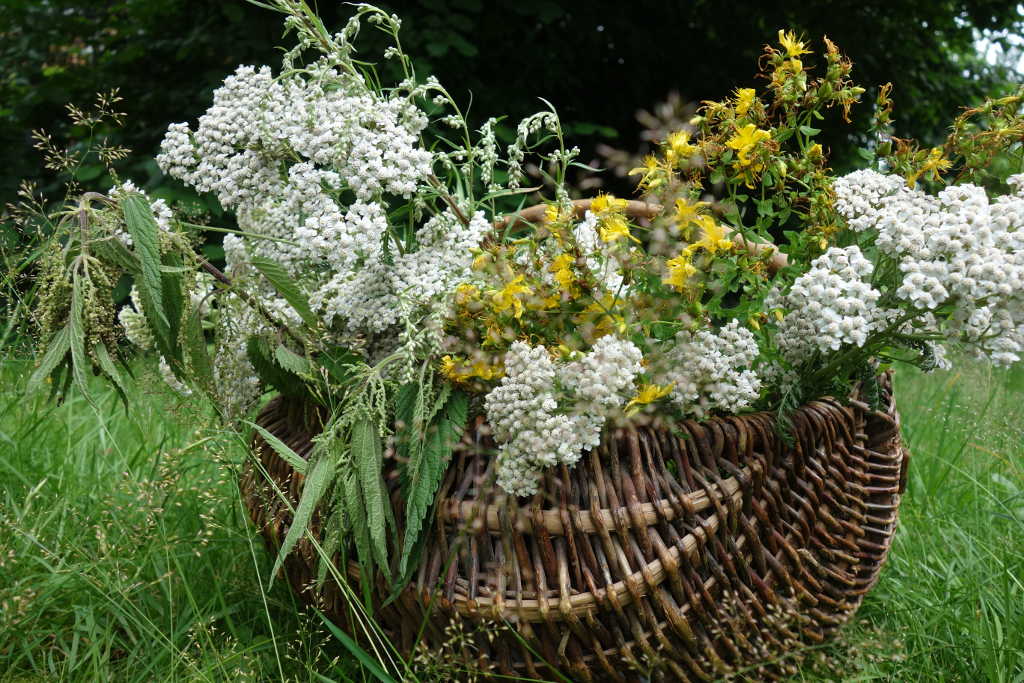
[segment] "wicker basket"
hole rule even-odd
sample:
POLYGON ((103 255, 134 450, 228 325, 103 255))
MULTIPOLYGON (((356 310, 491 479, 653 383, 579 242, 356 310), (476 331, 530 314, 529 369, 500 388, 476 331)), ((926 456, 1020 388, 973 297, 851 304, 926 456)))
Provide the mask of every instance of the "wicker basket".
MULTIPOLYGON (((877 579, 894 531, 907 463, 888 377, 883 377, 883 409, 873 410, 854 396, 843 402, 826 397, 803 406, 794 417, 795 442, 787 447, 775 433, 773 416, 763 413, 679 423, 675 429, 619 428, 574 467, 551 470, 533 500, 507 499, 493 484, 494 450, 481 419, 469 430, 449 467, 437 499, 435 524, 414 578, 401 597, 375 614, 400 650, 408 652, 418 637, 428 648, 450 646, 452 623, 464 625, 463 656, 498 675, 553 679, 552 666, 573 680, 710 680, 740 669, 760 678, 786 674, 806 643, 819 643, 850 617, 877 579)), ((251 462, 240 484, 251 516, 273 550, 277 548, 292 519, 286 508, 251 462)), ((346 627, 348 610, 336 584, 313 592, 317 556, 305 539, 284 565, 294 590, 346 627)), ((316 421, 304 406, 275 398, 257 420, 302 455, 308 452, 316 421)), ((293 505, 298 502, 303 478, 256 437, 253 452, 293 505)), ((386 472, 396 509, 402 509, 392 460, 386 472)), ((351 565, 348 576, 358 582, 358 570, 351 565)))

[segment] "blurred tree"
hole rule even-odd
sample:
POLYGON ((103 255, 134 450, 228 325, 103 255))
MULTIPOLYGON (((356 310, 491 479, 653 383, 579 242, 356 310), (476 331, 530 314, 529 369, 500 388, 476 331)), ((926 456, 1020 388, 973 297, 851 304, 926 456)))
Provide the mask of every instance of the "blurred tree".
MULTIPOLYGON (((624 146, 632 146, 640 127, 634 113, 676 91, 691 100, 720 98, 737 86, 757 86, 752 77, 763 44, 774 41, 778 28, 793 27, 819 46, 825 34, 854 60, 856 80, 866 86, 894 81, 898 134, 937 140, 959 107, 1007 86, 1007 68, 988 64, 976 54, 977 30, 1019 32, 1023 20, 1017 4, 1003 0, 759 0, 668 2, 661 0, 566 2, 539 0, 493 3, 478 0, 383 0, 379 3, 404 17, 403 42, 421 73, 435 72, 456 96, 472 102, 471 115, 479 121, 498 111, 517 118, 543 106, 536 98, 551 100, 584 150, 617 135, 624 146)), ((153 155, 168 122, 195 119, 209 104, 212 90, 239 63, 277 63, 275 45, 280 42, 279 16, 238 0, 212 3, 201 0, 0 0, 0 204, 10 200, 20 177, 42 178, 28 131, 36 127, 59 128, 65 102, 88 103, 96 92, 119 86, 128 123, 119 140, 144 157, 153 155)), ((849 159, 857 138, 844 133, 823 139, 835 151, 838 165, 849 159)), ((175 191, 150 162, 129 170, 136 180, 175 191)), ((340 26, 350 7, 325 1, 319 8, 328 26, 340 26)), ((871 106, 855 110, 855 125, 863 128, 871 106)))

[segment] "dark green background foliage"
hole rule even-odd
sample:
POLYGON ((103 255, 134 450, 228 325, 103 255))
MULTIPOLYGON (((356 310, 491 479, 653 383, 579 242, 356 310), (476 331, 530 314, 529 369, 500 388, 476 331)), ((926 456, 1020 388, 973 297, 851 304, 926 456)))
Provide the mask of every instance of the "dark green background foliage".
MULTIPOLYGON (((569 2, 542 0, 490 3, 479 0, 420 0, 380 3, 404 17, 403 42, 422 74, 433 72, 464 102, 472 101, 471 116, 476 122, 501 112, 515 119, 543 107, 538 96, 554 102, 587 160, 593 143, 604 140, 631 150, 637 143, 635 112, 677 89, 689 101, 723 97, 735 86, 759 86, 753 76, 758 55, 781 27, 795 27, 821 49, 820 36, 827 35, 855 61, 855 77, 862 85, 896 82, 897 134, 937 139, 959 106, 1000 89, 1007 79, 1001 68, 985 66, 974 54, 973 29, 1019 29, 1022 20, 1015 3, 1003 0, 767 1, 760 0, 675 2, 660 0, 569 2)), ((194 121, 210 103, 212 90, 238 63, 276 63, 281 32, 279 16, 238 0, 0 0, 0 204, 10 200, 21 177, 53 182, 41 174, 39 156, 31 148, 30 129, 43 127, 60 134, 65 102, 87 105, 97 92, 119 87, 129 122, 119 139, 138 153, 122 172, 164 195, 179 194, 149 162, 169 121, 194 121)), ((334 1, 318 7, 328 26, 340 28, 350 8, 334 1)), ((843 134, 825 138, 841 166, 856 142, 843 134)), ((81 179, 103 185, 99 167, 83 169, 81 179)), ((854 112, 863 130, 869 107, 854 112)))

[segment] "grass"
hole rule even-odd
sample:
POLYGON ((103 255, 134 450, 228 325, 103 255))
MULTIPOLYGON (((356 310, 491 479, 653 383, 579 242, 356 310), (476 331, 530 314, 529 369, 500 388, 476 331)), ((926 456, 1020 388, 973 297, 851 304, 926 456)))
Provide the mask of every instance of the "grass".
MULTIPOLYGON (((20 392, 28 364, 8 359, 0 369, 0 681, 185 680, 361 680, 368 678, 315 616, 299 607, 281 581, 264 594, 271 559, 246 523, 235 481, 245 444, 229 434, 195 430, 205 417, 143 380, 132 399, 135 408, 127 418, 110 394, 96 410, 78 398, 57 406, 20 392)), ((1024 369, 992 371, 968 362, 955 372, 927 376, 903 371, 897 383, 906 436, 914 456, 900 530, 881 581, 837 642, 810 652, 801 680, 980 681, 1024 681, 1024 389, 1024 369)))

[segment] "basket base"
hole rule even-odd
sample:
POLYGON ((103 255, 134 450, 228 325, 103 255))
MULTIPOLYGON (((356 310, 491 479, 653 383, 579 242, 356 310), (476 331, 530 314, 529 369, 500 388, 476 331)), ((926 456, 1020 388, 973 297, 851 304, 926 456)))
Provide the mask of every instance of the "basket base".
MULTIPOLYGON (((772 415, 758 414, 681 423, 673 431, 644 427, 617 430, 571 469, 564 467, 547 472, 541 491, 527 504, 502 496, 493 483, 494 450, 481 423, 471 430, 449 467, 437 498, 436 520, 413 579, 399 598, 374 613, 396 645, 426 671, 455 662, 462 668, 456 679, 516 676, 541 680, 710 680, 741 671, 760 678, 781 676, 803 646, 824 641, 853 614, 877 580, 894 532, 907 463, 888 377, 883 377, 883 410, 873 410, 855 397, 844 403, 827 398, 804 405, 793 417, 795 442, 787 447, 776 435, 772 415)), ((295 506, 304 479, 257 437, 241 485, 250 515, 275 553, 292 519, 276 488, 295 506)), ((343 589, 329 580, 318 592, 314 587, 317 556, 305 539, 285 561, 284 571, 296 592, 355 635, 343 589)), ((312 443, 304 407, 275 398, 257 421, 304 457, 312 443)), ((385 461, 397 514, 402 517, 393 461, 385 461)), ((373 593, 379 607, 387 594, 379 577, 373 593)), ((357 566, 345 568, 355 585, 360 579, 357 566)), ((319 518, 315 515, 310 530, 320 534, 319 518)))

